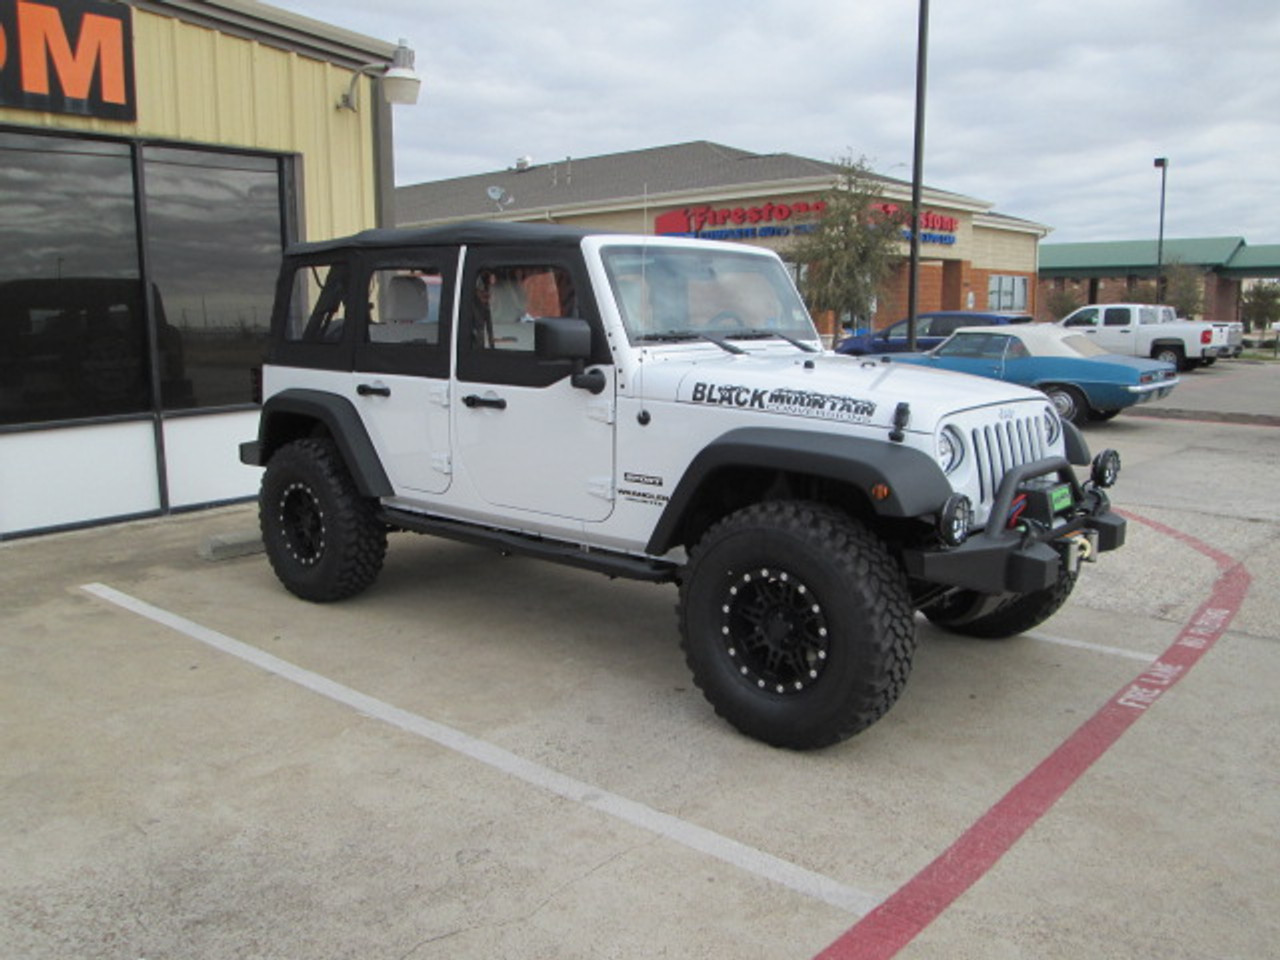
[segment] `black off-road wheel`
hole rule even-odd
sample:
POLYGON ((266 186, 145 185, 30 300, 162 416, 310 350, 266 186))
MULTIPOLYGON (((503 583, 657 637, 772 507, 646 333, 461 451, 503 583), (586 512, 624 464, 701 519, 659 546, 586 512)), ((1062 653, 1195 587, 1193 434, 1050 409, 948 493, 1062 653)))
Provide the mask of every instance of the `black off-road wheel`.
POLYGON ((281 583, 297 596, 317 603, 346 599, 366 589, 380 573, 387 545, 385 525, 376 517, 374 501, 360 494, 332 440, 302 439, 283 446, 270 458, 263 477, 259 507, 260 525, 268 560, 281 583))
POLYGON ((1012 595, 984 613, 974 616, 973 611, 982 609, 987 596, 970 591, 956 591, 925 607, 920 611, 934 624, 953 633, 984 639, 1004 639, 1033 629, 1054 615, 1072 594, 1077 576, 1062 569, 1054 584, 1042 590, 1012 595))
POLYGON ((876 722, 894 705, 907 682, 917 639, 905 581, 899 566, 878 538, 844 513, 817 503, 778 501, 753 505, 730 515, 710 529, 692 551, 680 591, 679 615, 683 649, 695 682, 719 715, 745 734, 775 746, 797 749, 819 748, 846 739, 876 722))

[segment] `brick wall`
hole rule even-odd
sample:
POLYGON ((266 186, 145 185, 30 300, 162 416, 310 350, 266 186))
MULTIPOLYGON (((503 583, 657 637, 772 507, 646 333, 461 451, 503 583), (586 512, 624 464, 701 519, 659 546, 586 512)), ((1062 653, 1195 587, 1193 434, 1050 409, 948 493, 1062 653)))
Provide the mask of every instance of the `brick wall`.
MULTIPOLYGON (((1048 309, 1049 298, 1057 291, 1072 293, 1078 304, 1132 302, 1135 298, 1135 288, 1151 284, 1150 278, 1119 276, 1080 279, 1070 278, 1051 278, 1038 280, 1037 319, 1044 320, 1053 319, 1048 309)), ((1214 273, 1205 273, 1202 283, 1203 312, 1199 319, 1215 321, 1236 321, 1240 313, 1241 287, 1239 280, 1221 277, 1214 273)))
MULTIPOLYGON (((992 309, 988 301, 989 279, 994 273, 1003 276, 1025 276, 1028 280, 1029 312, 1035 313, 1045 299, 1033 274, 1012 271, 975 268, 967 260, 921 263, 917 306, 919 312, 971 309, 981 311, 992 309), (968 300, 971 293, 973 298, 971 307, 968 300)), ((880 329, 906 316, 908 308, 909 263, 904 260, 882 287, 873 328, 880 329)))

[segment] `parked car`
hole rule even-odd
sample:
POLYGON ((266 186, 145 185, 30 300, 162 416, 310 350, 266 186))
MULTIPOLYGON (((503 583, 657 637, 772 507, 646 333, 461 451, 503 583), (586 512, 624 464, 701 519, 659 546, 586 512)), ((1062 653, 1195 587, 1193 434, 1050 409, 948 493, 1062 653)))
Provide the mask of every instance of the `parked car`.
POLYGON ((893 360, 992 378, 1040 389, 1050 398, 1061 417, 1079 425, 1088 420, 1108 420, 1127 407, 1168 396, 1179 381, 1174 365, 1165 362, 1109 353, 1083 334, 1052 325, 1038 324, 1022 326, 992 326, 967 328, 956 332, 946 342, 926 353, 904 355, 893 360))
MULTIPOLYGON (((963 327, 985 325, 1030 323, 1034 318, 1028 314, 1018 313, 963 311, 956 310, 924 313, 917 315, 917 350, 928 350, 940 344, 955 331, 963 327)), ((835 352, 852 355, 904 352, 908 350, 908 319, 903 319, 881 330, 849 337, 836 344, 835 352)))
POLYGON ((1178 370, 1189 370, 1202 365, 1210 365, 1220 356, 1230 355, 1229 332, 1225 323, 1221 330, 1209 323, 1178 318, 1173 306, 1130 303, 1082 306, 1059 322, 1059 326, 1087 336, 1105 350, 1140 357, 1148 357, 1177 365, 1178 370))

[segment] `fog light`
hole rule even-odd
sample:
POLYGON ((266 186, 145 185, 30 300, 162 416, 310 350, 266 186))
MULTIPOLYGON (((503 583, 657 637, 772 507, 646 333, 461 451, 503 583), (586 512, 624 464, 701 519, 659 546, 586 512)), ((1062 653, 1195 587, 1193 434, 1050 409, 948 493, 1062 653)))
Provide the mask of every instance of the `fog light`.
POLYGON ((1105 449, 1094 458, 1091 469, 1091 478, 1098 487, 1108 488, 1114 485, 1118 477, 1121 466, 1121 461, 1119 453, 1113 449, 1105 449))
POLYGON ((953 494, 945 502, 939 514, 938 523, 938 532, 944 542, 951 546, 958 546, 967 540, 973 526, 974 512, 972 503, 968 497, 963 494, 953 494))

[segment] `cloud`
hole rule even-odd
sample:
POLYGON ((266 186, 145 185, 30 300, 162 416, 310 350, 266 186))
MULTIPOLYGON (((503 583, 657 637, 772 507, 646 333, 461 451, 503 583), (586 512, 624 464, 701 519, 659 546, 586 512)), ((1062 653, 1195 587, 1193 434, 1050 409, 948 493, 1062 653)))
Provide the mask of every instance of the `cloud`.
MULTIPOLYGON (((913 145, 917 8, 915 4, 653 0, 641 6, 609 0, 444 3, 437 0, 278 0, 278 6, 385 40, 409 39, 425 82, 419 105, 395 109, 397 180, 407 184, 509 167, 522 154, 549 161, 704 139, 762 152, 784 151, 825 160, 848 154, 868 157, 880 173, 909 179, 913 145)), ((1275 104, 1280 93, 1280 7, 1270 0, 1207 4, 1199 0, 956 0, 932 5, 929 41, 925 179, 931 186, 981 197, 1005 212, 1054 226, 1053 240, 1137 238, 1154 235, 1159 185, 1152 158, 1170 156, 1167 233, 1182 236, 1243 235, 1252 243, 1279 242, 1280 179, 1273 171, 1280 144, 1275 104)))

